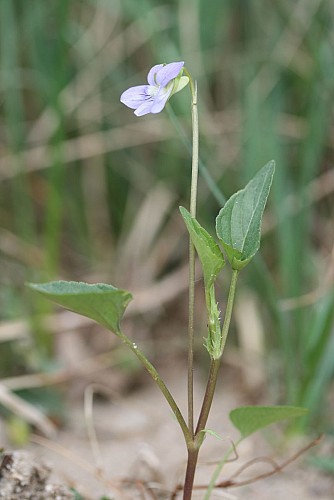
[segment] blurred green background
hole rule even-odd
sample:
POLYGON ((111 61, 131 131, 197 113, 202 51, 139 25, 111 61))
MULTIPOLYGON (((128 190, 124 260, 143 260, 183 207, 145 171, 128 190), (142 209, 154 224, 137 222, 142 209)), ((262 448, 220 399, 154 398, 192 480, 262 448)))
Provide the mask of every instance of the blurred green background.
MULTIPOLYGON (((310 417, 301 424, 305 428, 334 430, 330 416, 333 408, 334 334, 333 187, 334 2, 327 0, 177 0, 71 0, 1 0, 0 5, 0 337, 0 370, 4 384, 8 377, 55 369, 55 330, 66 327, 52 315, 51 306, 24 289, 24 282, 59 278, 109 282, 138 293, 141 300, 134 306, 132 331, 158 344, 148 348, 157 359, 168 343, 160 339, 157 330, 167 332, 171 321, 176 327, 173 346, 184 357, 184 333, 186 326, 186 282, 187 236, 177 209, 180 204, 188 206, 191 160, 186 142, 191 139, 190 98, 188 89, 171 100, 172 112, 138 118, 118 101, 123 89, 145 82, 147 72, 154 64, 182 60, 199 84, 200 156, 210 175, 200 178, 198 210, 200 222, 211 231, 223 200, 242 187, 268 160, 276 159, 277 169, 264 224, 261 256, 242 274, 235 332, 229 340, 233 357, 251 363, 252 340, 242 326, 243 311, 250 305, 263 329, 263 338, 254 337, 253 342, 265 367, 265 390, 270 392, 269 403, 280 402, 310 407, 310 417), (56 322, 46 326, 43 315, 56 322)), ((198 348, 205 333, 205 317, 198 332, 198 348)), ((222 301, 228 276, 222 282, 222 301)))

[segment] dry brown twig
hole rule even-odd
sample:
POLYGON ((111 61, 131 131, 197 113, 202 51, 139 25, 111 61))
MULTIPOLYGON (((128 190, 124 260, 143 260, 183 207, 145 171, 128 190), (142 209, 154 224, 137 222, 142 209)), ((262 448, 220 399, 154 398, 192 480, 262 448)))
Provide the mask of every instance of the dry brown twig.
POLYGON ((302 455, 308 451, 315 446, 319 444, 322 438, 322 435, 320 435, 294 454, 289 458, 280 464, 277 463, 269 457, 258 457, 251 460, 238 469, 234 475, 230 479, 217 484, 216 488, 236 487, 251 484, 260 480, 271 476, 279 472, 281 472, 289 465, 298 459, 302 455), (266 463, 270 463, 273 467, 273 469, 267 472, 242 481, 234 481, 234 478, 238 477, 242 472, 259 461, 265 461, 266 463))
MULTIPOLYGON (((320 435, 298 451, 289 458, 280 464, 279 464, 274 460, 269 457, 257 457, 244 464, 228 479, 220 482, 215 485, 215 489, 222 489, 234 487, 239 487, 251 484, 258 481, 272 476, 277 473, 281 472, 289 465, 298 459, 302 455, 319 444, 323 436, 320 435), (269 471, 241 481, 235 481, 235 478, 239 477, 239 475, 254 464, 260 462, 264 462, 271 465, 272 469, 269 471)), ((178 493, 183 490, 183 485, 178 484, 171 495, 170 500, 176 500, 178 493)), ((195 485, 193 490, 205 490, 209 487, 206 483, 205 485, 195 485)))
POLYGON ((56 427, 50 419, 46 416, 36 407, 13 392, 0 382, 0 403, 5 407, 12 411, 14 414, 19 416, 23 419, 36 427, 40 432, 49 437, 55 436, 56 432, 56 427))

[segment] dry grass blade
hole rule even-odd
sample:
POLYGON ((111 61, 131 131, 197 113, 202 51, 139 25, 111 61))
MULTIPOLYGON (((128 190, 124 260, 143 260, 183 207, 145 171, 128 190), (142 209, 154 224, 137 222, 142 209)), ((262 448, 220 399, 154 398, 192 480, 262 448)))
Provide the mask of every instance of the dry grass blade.
POLYGON ((108 387, 97 384, 91 384, 86 387, 84 394, 84 410, 86 427, 90 444, 94 459, 96 468, 99 473, 103 474, 103 466, 104 462, 97 436, 94 424, 93 415, 93 401, 95 393, 103 393, 109 396, 111 392, 108 387))
POLYGON ((42 266, 45 261, 45 257, 42 251, 35 246, 26 242, 21 238, 10 231, 0 228, 0 251, 11 258, 30 266, 42 266))
POLYGON ((53 437, 56 433, 56 427, 43 413, 34 406, 29 403, 10 391, 7 387, 0 383, 0 403, 14 413, 35 427, 47 437, 53 437))
POLYGON ((61 384, 79 377, 82 377, 112 367, 116 366, 120 363, 114 361, 116 350, 112 350, 107 352, 81 360, 77 365, 70 368, 62 369, 52 373, 38 373, 4 378, 1 383, 7 388, 11 390, 15 390, 40 387, 61 384))
MULTIPOLYGON (((131 229, 124 239, 119 245, 118 268, 118 276, 128 276, 126 281, 130 284, 131 288, 137 288, 140 286, 148 286, 156 279, 156 275, 160 273, 162 269, 156 269, 161 258, 150 258, 152 255, 152 250, 159 234, 175 200, 175 195, 161 184, 158 184, 154 189, 150 190, 138 210, 131 229)), ((163 244, 165 253, 167 253, 168 244, 164 240, 163 244)))
POLYGON ((108 487, 114 490, 119 491, 119 487, 116 483, 106 479, 101 474, 101 472, 96 470, 95 466, 84 460, 78 455, 56 442, 38 435, 33 434, 30 436, 31 442, 32 442, 42 446, 54 452, 75 464, 75 465, 89 474, 97 480, 102 482, 108 487))
MULTIPOLYGON (((64 311, 54 314, 44 316, 42 322, 46 329, 52 332, 69 332, 76 329, 80 329, 92 323, 90 319, 76 315, 68 311, 64 311)), ((0 324, 0 343, 15 340, 24 339, 28 337, 30 333, 30 324, 28 320, 16 320, 12 321, 5 321, 0 324)))
MULTIPOLYGON (((175 135, 166 120, 162 119, 146 121, 145 128, 139 122, 105 131, 100 131, 64 141, 63 146, 63 161, 65 164, 98 156, 103 155, 109 152, 121 150, 125 148, 135 146, 167 140, 175 135)), ((52 163, 52 150, 47 146, 43 145, 34 147, 23 152, 21 156, 27 173, 37 171, 41 169, 48 168, 52 163)), ((16 176, 17 172, 13 167, 16 158, 11 154, 0 159, 0 180, 12 178, 16 176)))

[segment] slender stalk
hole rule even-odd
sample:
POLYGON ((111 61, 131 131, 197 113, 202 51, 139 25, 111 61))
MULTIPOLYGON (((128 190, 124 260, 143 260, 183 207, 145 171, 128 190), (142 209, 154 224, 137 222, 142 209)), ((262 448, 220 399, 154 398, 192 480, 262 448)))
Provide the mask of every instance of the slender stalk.
POLYGON ((192 81, 190 76, 190 84, 192 99, 192 165, 191 189, 190 198, 190 212, 193 217, 196 216, 197 194, 198 175, 199 153, 199 127, 198 120, 197 97, 197 83, 192 81))
POLYGON ((212 476, 203 500, 210 500, 210 497, 213 490, 224 465, 230 456, 235 451, 237 447, 243 439, 243 437, 240 437, 235 444, 228 449, 227 451, 224 455, 222 459, 217 465, 215 470, 212 476))
POLYGON ((184 485, 183 496, 183 500, 191 500, 192 494, 197 463, 198 460, 199 448, 192 449, 188 449, 188 457, 187 466, 184 485))
MULTIPOLYGON (((200 157, 199 158, 198 162, 199 166, 199 171, 202 177, 206 183, 213 196, 216 200, 219 206, 222 206, 227 202, 225 197, 217 185, 215 180, 211 175, 206 165, 200 157)), ((187 135, 184 129, 179 122, 175 113, 170 103, 167 103, 166 110, 168 114, 169 118, 171 122, 175 128, 181 140, 190 154, 192 154, 192 144, 187 135)))
POLYGON ((188 428, 193 438, 194 436, 194 396, 193 392, 194 382, 194 373, 193 375, 194 367, 194 314, 195 292, 195 250, 191 240, 189 243, 189 290, 188 323, 188 428))
MULTIPOLYGON (((194 436, 194 405, 193 384, 194 386, 193 375, 194 345, 194 314, 195 292, 195 247, 189 239, 189 298, 188 321, 188 427, 191 435, 194 436)), ((197 98, 197 84, 193 80, 189 72, 185 68, 184 73, 188 76, 189 80, 192 99, 192 170, 191 179, 190 202, 190 213, 194 218, 196 215, 198 176, 199 148, 199 130, 198 121, 197 98)))
POLYGON ((202 440, 202 437, 200 433, 205 427, 214 394, 216 384, 218 371, 220 364, 220 359, 216 360, 212 360, 205 394, 202 407, 196 431, 193 450, 188 448, 188 460, 185 478, 183 500, 191 500, 195 475, 199 452, 202 440))
POLYGON ((186 474, 183 500, 191 500, 195 473, 196 469, 199 451, 202 441, 202 432, 205 428, 211 408, 219 371, 221 359, 230 325, 231 318, 235 294, 237 279, 239 271, 233 270, 226 309, 222 331, 221 354, 219 358, 211 360, 209 375, 201 410, 198 421, 194 438, 194 445, 192 449, 188 449, 188 460, 186 474))
POLYGON ((201 410, 197 425, 196 430, 195 436, 198 438, 201 431, 205 428, 211 407, 216 386, 218 376, 218 372, 220 367, 220 362, 221 358, 217 359, 212 359, 211 361, 208 379, 205 393, 201 410))
POLYGON ((232 313, 238 275, 239 271, 233 269, 232 275, 228 298, 222 331, 221 336, 221 353, 219 358, 211 360, 209 375, 204 398, 196 430, 195 438, 198 438, 199 434, 205 427, 211 407, 216 385, 221 359, 225 345, 227 336, 229 330, 232 313))
POLYGON ((222 331, 222 332, 221 355, 224 349, 228 333, 230 325, 235 295, 236 287, 239 271, 237 270, 233 270, 232 275, 228 298, 222 331))
POLYGON ((123 332, 120 332, 119 335, 121 339, 131 350, 145 367, 148 372, 156 383, 164 396, 175 416, 180 426, 184 436, 187 447, 188 449, 193 441, 193 437, 190 432, 185 421, 181 412, 178 406, 170 392, 154 366, 150 362, 136 344, 131 341, 123 332))

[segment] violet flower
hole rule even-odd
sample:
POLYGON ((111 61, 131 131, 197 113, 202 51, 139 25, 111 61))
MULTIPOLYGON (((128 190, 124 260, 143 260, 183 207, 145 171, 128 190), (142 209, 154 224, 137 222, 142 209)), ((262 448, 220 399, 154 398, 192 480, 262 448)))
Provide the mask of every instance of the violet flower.
POLYGON ((159 64, 152 67, 147 76, 148 85, 142 85, 131 87, 121 94, 120 101, 130 108, 135 110, 134 113, 137 117, 150 113, 159 113, 165 106, 170 97, 177 92, 181 90, 188 84, 189 80, 188 76, 182 76, 184 66, 184 62, 174 62, 167 64, 159 64))

